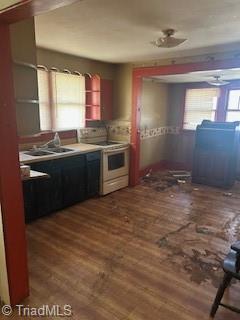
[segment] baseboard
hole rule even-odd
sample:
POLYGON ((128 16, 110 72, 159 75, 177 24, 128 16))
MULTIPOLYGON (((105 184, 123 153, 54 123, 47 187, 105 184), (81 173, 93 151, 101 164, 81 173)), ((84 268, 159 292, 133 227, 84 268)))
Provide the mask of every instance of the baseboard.
POLYGON ((168 170, 186 170, 191 171, 191 164, 176 162, 165 160, 161 160, 160 162, 150 165, 140 170, 140 177, 142 177, 149 173, 150 171, 153 172, 168 170))

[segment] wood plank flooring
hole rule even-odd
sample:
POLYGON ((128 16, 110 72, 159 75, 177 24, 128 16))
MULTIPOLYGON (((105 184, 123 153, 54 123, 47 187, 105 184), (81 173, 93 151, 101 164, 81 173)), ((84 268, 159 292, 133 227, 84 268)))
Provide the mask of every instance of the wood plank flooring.
MULTIPOLYGON (((27 225, 27 234, 29 249, 29 263, 31 295, 23 304, 33 306, 71 304, 73 314, 71 319, 82 320, 199 320, 209 319, 208 314, 216 292, 219 281, 223 275, 220 264, 231 243, 240 238, 240 186, 233 187, 231 196, 224 195, 223 190, 202 186, 192 186, 188 184, 176 185, 161 191, 157 183, 160 175, 156 175, 151 179, 134 188, 127 188, 101 198, 92 199, 27 225)), ((239 284, 234 284, 226 293, 225 300, 239 307, 240 295, 239 284)), ((240 317, 228 310, 220 308, 215 318, 217 320, 234 320, 240 317)), ((14 319, 19 318, 15 312, 14 319)))

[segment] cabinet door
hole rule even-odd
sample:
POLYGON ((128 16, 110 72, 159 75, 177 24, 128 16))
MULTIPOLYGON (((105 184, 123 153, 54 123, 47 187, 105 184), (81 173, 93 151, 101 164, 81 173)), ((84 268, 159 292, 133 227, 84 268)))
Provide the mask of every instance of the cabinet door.
POLYGON ((36 219, 36 208, 35 193, 34 182, 29 180, 30 181, 23 181, 23 192, 24 202, 25 216, 25 220, 26 222, 30 222, 36 219))
POLYGON ((113 106, 113 80, 101 79, 101 120, 112 120, 113 106))
POLYGON ((99 194, 100 176, 100 152, 93 152, 95 153, 90 153, 86 155, 87 163, 87 197, 89 198, 95 196, 99 194))
POLYGON ((35 195, 36 207, 36 213, 35 218, 38 218, 49 214, 52 212, 51 203, 51 190, 50 179, 39 179, 34 182, 35 195))
POLYGON ((80 155, 72 157, 62 159, 62 181, 63 189, 62 187, 63 193, 63 206, 66 207, 82 201, 86 198, 86 186, 85 188, 86 181, 86 175, 85 171, 86 167, 85 162, 85 155, 80 155))
POLYGON ((47 173, 51 176, 49 179, 36 180, 35 184, 37 207, 39 216, 42 216, 54 211, 61 209, 63 205, 62 181, 61 168, 61 163, 60 159, 46 161, 34 164, 30 167, 34 170, 47 173))

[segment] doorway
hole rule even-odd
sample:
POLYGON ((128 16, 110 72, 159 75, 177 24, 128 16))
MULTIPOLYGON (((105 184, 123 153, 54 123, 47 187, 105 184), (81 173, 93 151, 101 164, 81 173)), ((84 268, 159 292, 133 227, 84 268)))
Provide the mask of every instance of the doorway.
MULTIPOLYGON (((223 71, 227 69, 238 69, 240 66, 240 60, 236 58, 237 59, 216 60, 206 61, 197 63, 177 64, 159 66, 135 68, 133 71, 132 112, 132 128, 131 141, 132 147, 131 160, 130 181, 132 186, 138 185, 141 173, 140 167, 141 141, 141 134, 144 134, 145 128, 141 128, 141 121, 143 106, 143 97, 144 79, 148 78, 149 79, 159 77, 163 78, 168 76, 179 75, 184 75, 204 71, 209 71, 213 74, 218 71, 223 71)), ((182 124, 178 124, 180 132, 184 137, 188 146, 190 141, 193 145, 194 140, 188 131, 183 130, 182 124)), ((183 104, 180 109, 183 110, 183 104)))

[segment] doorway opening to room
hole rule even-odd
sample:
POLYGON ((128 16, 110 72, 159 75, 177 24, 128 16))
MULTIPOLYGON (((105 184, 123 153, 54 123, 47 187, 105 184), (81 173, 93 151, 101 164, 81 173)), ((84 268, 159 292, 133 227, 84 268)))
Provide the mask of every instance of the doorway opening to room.
POLYGON ((133 83, 132 126, 132 131, 131 140, 132 144, 131 165, 131 184, 134 185, 138 184, 140 177, 152 170, 157 170, 162 168, 177 169, 191 169, 192 157, 195 139, 195 134, 196 125, 201 123, 203 119, 219 121, 233 121, 233 119, 240 120, 238 109, 238 103, 240 83, 239 71, 240 63, 239 59, 230 59, 228 60, 213 60, 200 63, 176 64, 164 66, 160 66, 137 68, 133 69, 133 83), (211 84, 216 78, 227 81, 226 85, 220 86, 211 84), (198 104, 206 104, 204 112, 194 110, 198 104), (211 106, 204 102, 212 100, 211 106), (148 152, 143 152, 147 148, 148 152))

